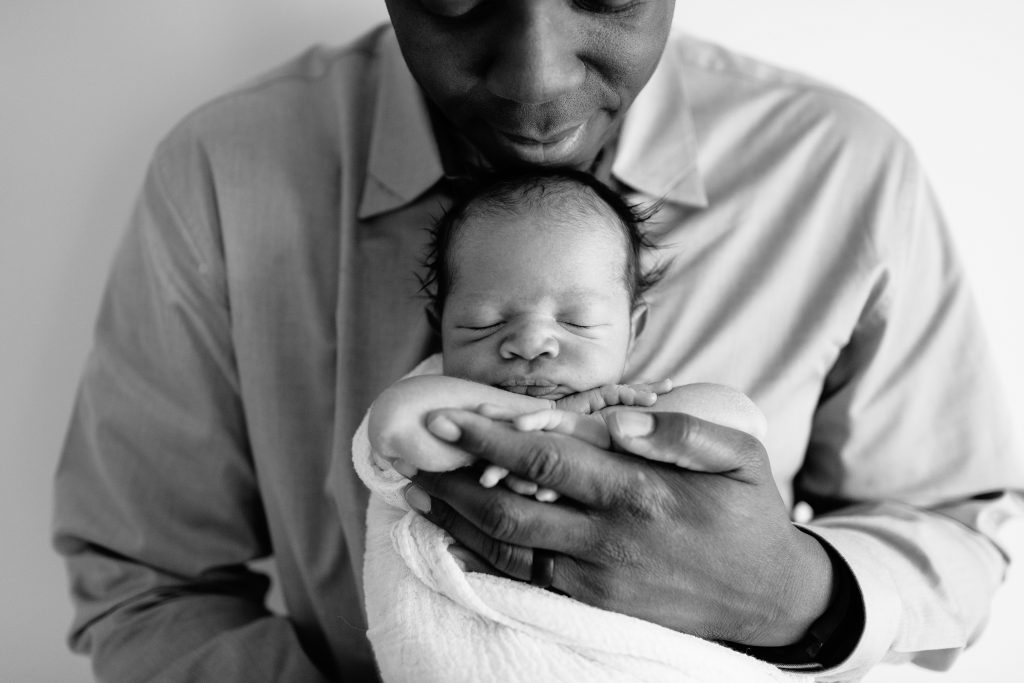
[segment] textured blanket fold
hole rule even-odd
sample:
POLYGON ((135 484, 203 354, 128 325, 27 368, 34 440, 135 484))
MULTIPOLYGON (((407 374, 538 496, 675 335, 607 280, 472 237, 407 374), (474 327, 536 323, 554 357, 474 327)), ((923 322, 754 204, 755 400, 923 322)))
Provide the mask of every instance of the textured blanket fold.
MULTIPOLYGON (((452 537, 408 508, 400 492, 408 482, 395 472, 377 466, 370 450, 365 417, 352 442, 355 470, 373 492, 368 509, 364 586, 369 627, 368 634, 384 681, 484 682, 593 681, 658 681, 718 683, 795 680, 774 667, 721 646, 634 618, 594 608, 572 599, 510 579, 462 571, 447 550, 452 537)), ((424 362, 412 374, 437 372, 438 363, 424 362)))

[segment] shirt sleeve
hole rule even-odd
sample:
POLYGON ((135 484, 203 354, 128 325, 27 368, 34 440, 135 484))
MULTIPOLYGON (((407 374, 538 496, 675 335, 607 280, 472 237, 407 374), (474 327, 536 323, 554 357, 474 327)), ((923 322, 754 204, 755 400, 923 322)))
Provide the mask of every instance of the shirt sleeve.
POLYGON ((891 216, 873 237, 879 264, 873 278, 873 289, 855 331, 828 378, 816 415, 806 463, 796 481, 796 496, 810 503, 817 515, 808 528, 840 553, 855 575, 865 608, 864 630, 853 654, 840 666, 816 676, 823 681, 857 678, 879 661, 911 661, 931 669, 945 669, 978 636, 985 623, 991 601, 1004 576, 1008 558, 998 545, 999 529, 1006 520, 1023 512, 1024 461, 969 291, 936 202, 910 153, 897 174, 900 180, 891 216))
POLYGON ((291 621, 264 608, 268 579, 249 570, 247 562, 271 553, 269 535, 248 447, 232 345, 223 263, 215 237, 194 228, 166 189, 159 154, 148 177, 116 259, 102 304, 93 350, 87 363, 55 482, 54 546, 66 559, 76 611, 70 638, 74 650, 90 653, 99 680, 319 681, 324 679, 305 653, 291 621))

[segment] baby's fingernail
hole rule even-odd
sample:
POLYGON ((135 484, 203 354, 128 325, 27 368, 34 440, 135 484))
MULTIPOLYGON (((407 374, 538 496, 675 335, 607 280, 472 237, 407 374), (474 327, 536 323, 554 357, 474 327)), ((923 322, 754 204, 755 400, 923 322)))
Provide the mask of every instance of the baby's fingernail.
POLYGON ((654 418, 648 413, 636 411, 624 411, 614 412, 609 418, 613 423, 619 435, 627 437, 640 437, 648 435, 653 431, 654 425, 654 418))
POLYGON ((430 496, 422 489, 414 485, 410 485, 405 489, 404 496, 406 501, 411 508, 421 513, 429 513, 431 506, 430 496))
POLYGON ((452 442, 456 442, 461 436, 461 431, 457 425, 448 418, 443 416, 438 416, 431 420, 427 426, 428 430, 435 436, 443 441, 452 442))
POLYGON ((401 459, 397 459, 391 463, 392 468, 401 475, 407 478, 411 478, 418 473, 418 469, 413 465, 401 459))

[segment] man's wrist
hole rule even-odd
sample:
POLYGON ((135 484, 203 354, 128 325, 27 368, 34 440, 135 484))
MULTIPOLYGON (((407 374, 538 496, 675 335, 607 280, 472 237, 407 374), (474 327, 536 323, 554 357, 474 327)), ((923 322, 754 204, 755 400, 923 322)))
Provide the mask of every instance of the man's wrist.
POLYGON ((803 636, 794 643, 782 646, 754 646, 723 642, 728 647, 786 669, 803 670, 821 670, 837 666, 851 654, 860 638, 865 620, 863 602, 856 581, 850 568, 838 553, 827 544, 821 543, 832 565, 832 586, 827 606, 822 614, 813 621, 803 636))

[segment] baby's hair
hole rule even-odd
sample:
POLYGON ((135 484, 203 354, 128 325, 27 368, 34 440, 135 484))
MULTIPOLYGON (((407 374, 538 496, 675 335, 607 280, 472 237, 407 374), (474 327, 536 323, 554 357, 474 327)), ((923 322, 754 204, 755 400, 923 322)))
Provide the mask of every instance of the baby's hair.
POLYGON ((611 188, 588 173, 569 168, 543 167, 524 170, 490 172, 456 184, 454 202, 432 225, 428 250, 423 263, 426 274, 420 278, 421 289, 429 299, 428 314, 433 323, 439 322, 454 279, 453 247, 460 230, 471 216, 506 215, 527 207, 543 206, 545 199, 554 197, 560 200, 559 211, 573 213, 591 213, 602 208, 612 211, 626 243, 625 283, 633 305, 640 303, 645 292, 658 282, 664 272, 664 266, 644 270, 641 264, 641 251, 656 248, 640 227, 657 212, 660 205, 656 203, 648 207, 630 204, 611 188))

